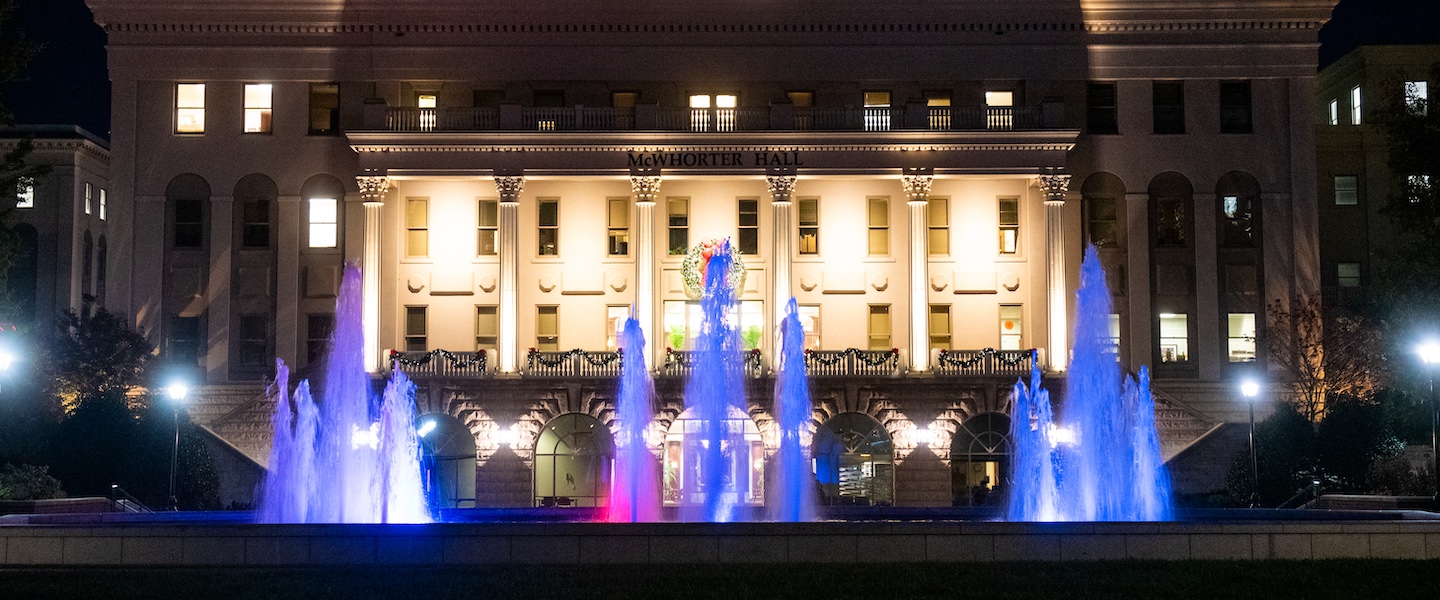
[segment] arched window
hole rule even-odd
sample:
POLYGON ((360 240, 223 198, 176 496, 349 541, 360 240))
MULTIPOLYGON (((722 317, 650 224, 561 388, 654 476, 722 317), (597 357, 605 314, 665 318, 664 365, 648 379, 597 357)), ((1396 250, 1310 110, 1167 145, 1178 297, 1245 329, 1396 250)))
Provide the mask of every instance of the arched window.
POLYGON ((1082 187, 1082 200, 1085 217, 1085 238, 1087 242, 1101 248, 1123 248, 1125 240, 1125 210, 1126 192, 1123 182, 1112 173, 1098 172, 1087 177, 1082 187))
MULTIPOLYGON (((702 461, 707 440, 703 421, 697 418, 693 408, 688 408, 670 425, 665 438, 663 501, 666 506, 704 505, 706 492, 702 461)), ((723 425, 722 453, 725 458, 724 488, 719 492, 727 496, 722 504, 760 506, 764 501, 764 448, 758 428, 752 419, 738 408, 730 407, 723 425)))
POLYGON ((21 223, 13 227, 19 241, 15 256, 6 276, 7 290, 12 293, 16 303, 17 319, 24 321, 32 321, 37 318, 36 305, 38 266, 38 239, 37 230, 30 224, 21 223))
POLYGON ((166 191, 169 246, 176 249, 191 249, 200 250, 206 248, 207 210, 211 195, 211 188, 204 179, 194 174, 182 174, 171 180, 166 191))
POLYGON ((94 265, 94 244, 91 232, 87 229, 83 233, 81 265, 81 298, 82 306, 88 305, 92 298, 93 286, 92 288, 94 265))
POLYGON ((1218 201, 1219 237, 1220 246, 1226 248, 1250 248, 1259 246, 1260 232, 1260 187, 1254 177, 1247 173, 1237 171, 1228 173, 1219 180, 1216 187, 1216 197, 1218 201))
POLYGON ((535 501, 537 506, 601 507, 607 505, 614 449, 613 437, 607 427, 594 417, 579 413, 569 413, 554 418, 544 426, 537 441, 535 452, 535 501))
POLYGON ((275 184, 269 177, 259 174, 251 174, 241 179, 235 186, 234 195, 236 213, 237 232, 236 239, 240 248, 257 249, 266 249, 272 247, 275 216, 275 202, 278 195, 278 190, 275 184))
POLYGON ((894 457, 892 439, 880 422, 865 414, 845 411, 825 422, 816 432, 813 444, 816 474, 821 487, 824 502, 828 504, 866 505, 884 506, 893 504, 893 487, 894 457))
POLYGON ((323 174, 312 176, 301 187, 302 248, 312 252, 317 251, 331 252, 343 248, 343 225, 345 188, 339 179, 329 175, 323 174))
POLYGON ((427 499, 431 506, 442 508, 471 508, 475 507, 476 485, 476 445, 474 435, 458 418, 445 414, 437 413, 421 415, 416 421, 416 430, 419 435, 422 463, 422 474, 425 485, 427 499))
POLYGON ((1185 177, 1175 172, 1167 172, 1156 176, 1148 186, 1151 208, 1152 239, 1154 247, 1193 247, 1193 221, 1191 217, 1191 208, 1193 197, 1193 187, 1185 177))
POLYGON ((1010 465, 1011 446, 1009 417, 1000 413, 982 413, 965 420, 953 436, 950 450, 952 471, 952 496, 955 505, 964 506, 993 505, 1003 500, 1003 489, 1010 465))

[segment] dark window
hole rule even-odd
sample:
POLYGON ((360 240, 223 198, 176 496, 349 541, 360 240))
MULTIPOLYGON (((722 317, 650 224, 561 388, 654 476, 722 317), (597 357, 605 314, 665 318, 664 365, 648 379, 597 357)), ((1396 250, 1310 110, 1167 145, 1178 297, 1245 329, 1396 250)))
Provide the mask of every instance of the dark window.
POLYGON ((406 351, 413 352, 422 352, 427 350, 427 306, 406 306, 405 311, 405 337, 406 351))
POLYGON ((1186 247, 1186 229, 1187 221, 1186 208, 1184 199, 1177 197, 1159 197, 1154 205, 1155 243, 1156 247, 1186 247))
POLYGON ((1087 133, 1094 134, 1118 134, 1117 103, 1116 88, 1114 83, 1090 83, 1087 88, 1087 133))
POLYGON ((322 359, 328 346, 330 336, 333 331, 335 318, 333 314, 322 313, 307 315, 307 333, 306 348, 307 364, 314 364, 322 359))
POLYGON ((272 354, 269 345, 270 339, 268 317, 263 314, 246 314, 239 317, 238 338, 238 365, 244 367, 265 367, 272 354))
POLYGON ((333 135, 339 133, 339 95, 338 84, 330 83, 312 83, 310 86, 309 135, 333 135))
POLYGON ((262 199, 245 200, 242 205, 242 246, 248 248, 268 248, 270 244, 270 204, 268 200, 262 199))
POLYGON ((179 248, 202 248, 204 228, 203 221, 203 203, 197 199, 177 199, 174 203, 174 247, 179 248))
POLYGON ((1222 242, 1223 247, 1252 247, 1254 243, 1254 202, 1251 197, 1240 195, 1226 195, 1221 198, 1222 242))
POLYGON ((552 199, 539 200, 538 221, 538 256, 558 256, 558 200, 552 199))
POLYGON ((505 98, 505 92, 502 90, 474 90, 472 96, 473 102, 473 106, 479 108, 498 108, 505 98))
POLYGON ((741 199, 738 203, 738 219, 739 223, 738 240, 738 248, 741 254, 752 255, 758 254, 759 225, 758 220, 758 200, 752 199, 741 199))
POLYGON ((197 317, 177 317, 171 319, 168 349, 171 361, 177 365, 198 366, 201 353, 201 319, 197 317))
POLYGON ((1185 134, 1184 93, 1184 86, 1182 81, 1155 81, 1152 86, 1153 96, 1153 120, 1154 134, 1185 134))
POLYGON ((478 204, 477 237, 477 255, 484 256, 492 256, 497 255, 498 213, 498 202, 494 200, 480 200, 478 204))
POLYGON ((560 108, 565 106, 565 93, 561 90, 536 90, 533 96, 533 103, 535 107, 544 108, 560 108))
POLYGON ((1221 133, 1252 133, 1251 84, 1248 80, 1237 82, 1224 82, 1220 84, 1221 133))
POLYGON ((1115 197, 1093 197, 1087 199, 1088 242, 1098 247, 1113 247, 1118 244, 1117 225, 1117 202, 1115 197))
POLYGON ((667 202, 667 219, 668 255, 685 255, 688 250, 688 199, 682 198, 669 198, 667 202))
POLYGON ((97 305, 104 308, 106 297, 106 290, 108 259, 108 246, 106 236, 100 235, 98 243, 96 257, 96 279, 95 294, 97 305))
POLYGON ((82 299, 86 296, 90 296, 92 289, 91 285, 93 273, 93 239, 91 234, 88 230, 84 232, 82 250, 83 254, 82 259, 82 279, 81 283, 82 299))

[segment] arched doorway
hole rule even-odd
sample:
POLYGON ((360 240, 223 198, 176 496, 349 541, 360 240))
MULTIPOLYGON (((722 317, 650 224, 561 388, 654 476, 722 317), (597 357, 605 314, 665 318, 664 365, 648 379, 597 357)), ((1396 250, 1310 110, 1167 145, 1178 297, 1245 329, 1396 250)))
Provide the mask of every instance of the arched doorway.
POLYGON ((475 507, 476 485, 476 445, 473 433, 458 418, 445 414, 427 414, 419 417, 416 422, 416 428, 420 438, 422 457, 422 470, 427 498, 431 506, 437 508, 471 508, 475 507))
MULTIPOLYGON (((727 471, 724 476, 724 489, 720 492, 728 496, 723 504, 760 506, 764 501, 764 447, 758 427, 742 410, 730 406, 723 427, 722 453, 726 460, 727 471), (731 444, 740 444, 740 449, 731 444)), ((663 477, 663 502, 665 506, 700 505, 705 503, 704 477, 701 472, 701 462, 704 448, 707 443, 702 421, 695 417, 694 408, 684 410, 666 432, 663 477)))
POLYGON ((1012 443, 1009 436, 1010 420, 1006 415, 999 413, 980 413, 964 421, 956 431, 951 444, 952 492, 953 503, 958 506, 977 506, 998 504, 1003 501, 1005 485, 1009 472, 1012 443))
POLYGON ((816 475, 821 487, 823 503, 834 505, 851 505, 884 506, 893 504, 894 458, 892 438, 879 422, 870 416, 855 412, 844 412, 830 419, 817 429, 813 446, 816 475))
POLYGON ((551 507, 598 507, 607 505, 614 453, 614 444, 611 432, 603 423, 591 416, 580 413, 568 413, 551 419, 542 429, 535 448, 534 488, 536 506, 551 507))

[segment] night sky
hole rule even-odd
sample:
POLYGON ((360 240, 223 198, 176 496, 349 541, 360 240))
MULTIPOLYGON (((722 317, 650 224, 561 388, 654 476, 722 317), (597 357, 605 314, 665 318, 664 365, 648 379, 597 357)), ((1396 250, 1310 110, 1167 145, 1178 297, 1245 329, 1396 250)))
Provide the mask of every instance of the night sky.
MULTIPOLYGON (((38 124, 77 124, 98 135, 108 138, 110 91, 104 53, 105 35, 94 22, 89 10, 82 0, 17 0, 16 20, 0 34, 7 34, 17 28, 44 46, 36 62, 16 80, 0 86, 0 100, 14 112, 17 123, 38 124)), ((1332 62, 1360 44, 1440 43, 1440 0, 1342 0, 1333 12, 1333 19, 1321 32, 1320 62, 1322 66, 1332 62)))

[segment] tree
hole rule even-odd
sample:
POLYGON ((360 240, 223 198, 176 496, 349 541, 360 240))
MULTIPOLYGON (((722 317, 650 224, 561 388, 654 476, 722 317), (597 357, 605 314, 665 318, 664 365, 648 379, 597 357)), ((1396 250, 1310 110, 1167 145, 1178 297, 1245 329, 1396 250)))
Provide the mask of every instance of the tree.
POLYGON ((1316 431, 1317 458, 1328 485, 1332 491, 1347 493, 1370 493, 1372 489, 1369 475, 1374 464, 1400 455, 1404 449, 1404 443, 1396 437, 1386 422, 1383 405, 1362 401, 1353 398, 1335 397, 1316 431))
POLYGON ((1293 400, 1302 415, 1313 422, 1321 420, 1325 412, 1327 397, 1337 395, 1367 399, 1389 384, 1391 376, 1383 345, 1382 324, 1361 315, 1333 312, 1328 320, 1318 298, 1306 300, 1298 297, 1288 303, 1278 300, 1267 306, 1268 327, 1265 338, 1266 356, 1271 366, 1281 370, 1294 390, 1293 400))
MULTIPOLYGON (((1294 494, 1308 486, 1318 471, 1316 456, 1316 438, 1312 422, 1293 404, 1281 404, 1273 414, 1257 425, 1255 438, 1258 473, 1259 496, 1262 506, 1274 506, 1291 498, 1294 494)), ((1241 503, 1249 497, 1252 483, 1250 452, 1248 446, 1236 455, 1228 475, 1227 486, 1232 496, 1241 503)))
POLYGON ((58 480, 49 475, 47 467, 41 466, 5 464, 0 470, 0 500, 24 501, 64 497, 64 493, 58 480))
POLYGON ((126 394, 143 383, 147 368, 153 358, 153 347, 141 334, 130 329, 124 320, 101 308, 88 315, 82 315, 69 311, 57 318, 56 327, 42 353, 52 394, 59 399, 66 414, 72 413, 87 398, 126 394))

